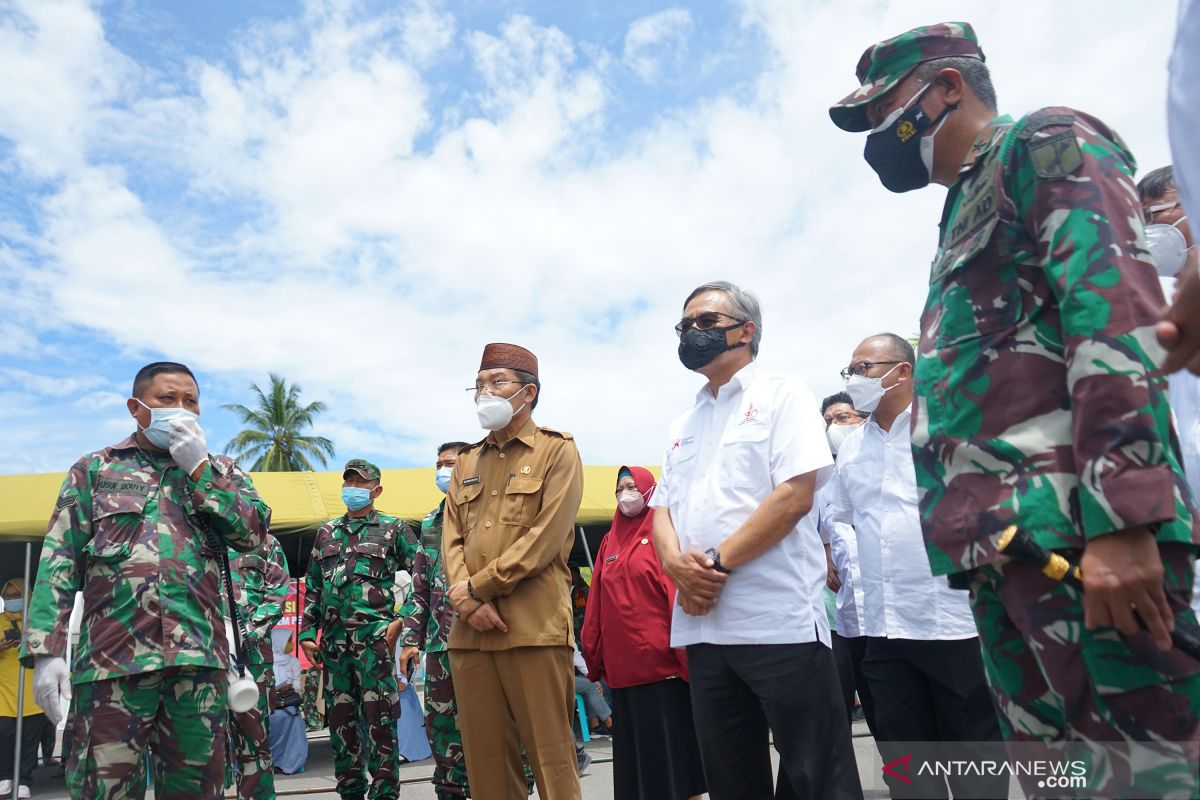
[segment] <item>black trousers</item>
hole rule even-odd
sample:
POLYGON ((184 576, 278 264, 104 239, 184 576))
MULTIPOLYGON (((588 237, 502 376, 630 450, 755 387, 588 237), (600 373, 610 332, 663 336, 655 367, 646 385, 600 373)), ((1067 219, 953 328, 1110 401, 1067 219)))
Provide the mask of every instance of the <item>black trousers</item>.
MULTIPOLYGON (((33 773, 37 763, 37 756, 39 744, 46 728, 53 729, 44 713, 24 717, 20 758, 20 783, 27 785, 31 782, 33 773)), ((11 780, 13 776, 13 758, 15 746, 16 724, 16 717, 0 717, 0 780, 11 780)))
POLYGON ((868 728, 875 735, 874 704, 870 689, 862 670, 862 664, 866 649, 867 637, 863 636, 851 637, 842 637, 836 632, 832 632, 833 651, 837 665, 843 700, 848 720, 852 717, 855 693, 857 692, 868 728))
POLYGON ((768 735, 772 734, 781 759, 781 783, 785 773, 792 797, 804 800, 837 800, 862 796, 847 720, 840 700, 838 680, 832 651, 819 642, 801 644, 745 645, 696 644, 687 647, 692 706, 709 795, 714 800, 762 800, 774 795, 768 735))
MULTIPOLYGON (((978 636, 961 640, 915 640, 868 637, 862 668, 874 701, 875 735, 884 765, 912 751, 898 742, 975 742, 1002 740, 997 713, 984 673, 978 636)), ((893 798, 947 798, 945 777, 908 775, 914 782, 908 783, 884 774, 893 798)), ((954 795, 974 798, 1007 797, 1008 777, 949 778, 954 795)))

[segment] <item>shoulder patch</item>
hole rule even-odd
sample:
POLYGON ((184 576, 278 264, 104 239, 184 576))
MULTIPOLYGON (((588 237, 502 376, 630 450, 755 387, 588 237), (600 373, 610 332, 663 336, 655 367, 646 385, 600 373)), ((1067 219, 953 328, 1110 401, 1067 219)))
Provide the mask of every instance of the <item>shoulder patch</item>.
POLYGON ((56 503, 56 510, 61 511, 75 505, 77 502, 77 496, 72 495, 60 497, 56 503))
POLYGON ((1066 130, 1046 137, 1029 141, 1029 155, 1038 176, 1044 178, 1063 178, 1075 172, 1083 163, 1082 153, 1073 130, 1066 130))
POLYGON ((1026 117, 1019 125, 1020 130, 1018 138, 1028 140, 1044 128, 1054 126, 1063 126, 1070 127, 1074 125, 1076 119, 1074 115, 1065 113, 1055 114, 1035 112, 1026 117))

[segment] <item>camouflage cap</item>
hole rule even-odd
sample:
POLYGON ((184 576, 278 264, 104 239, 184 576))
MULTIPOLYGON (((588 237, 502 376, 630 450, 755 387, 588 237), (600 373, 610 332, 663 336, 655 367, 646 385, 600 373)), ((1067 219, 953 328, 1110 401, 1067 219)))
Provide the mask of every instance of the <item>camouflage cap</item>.
POLYGON ((346 463, 343 472, 343 477, 349 472, 355 472, 364 479, 369 480, 381 480, 381 471, 377 466, 363 459, 352 459, 346 463))
POLYGON ((867 104, 893 88, 922 62, 945 57, 973 57, 986 60, 972 26, 964 22, 947 22, 918 27, 868 47, 861 57, 855 72, 861 87, 829 108, 830 117, 837 126, 847 131, 856 132, 870 130, 866 114, 867 104))

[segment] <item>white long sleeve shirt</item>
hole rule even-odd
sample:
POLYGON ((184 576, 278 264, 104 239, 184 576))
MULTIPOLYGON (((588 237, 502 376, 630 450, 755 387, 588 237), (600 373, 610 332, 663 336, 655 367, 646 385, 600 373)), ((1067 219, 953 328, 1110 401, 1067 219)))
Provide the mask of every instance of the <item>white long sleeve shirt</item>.
POLYGON ((889 431, 884 431, 872 416, 845 439, 838 452, 834 521, 854 525, 863 592, 867 636, 922 640, 958 640, 978 635, 966 592, 951 589, 945 577, 932 575, 921 530, 910 438, 910 412, 906 411, 895 419, 889 431))
POLYGON ((814 508, 817 518, 817 526, 823 542, 830 545, 830 555, 841 584, 836 596, 836 629, 839 635, 846 638, 863 636, 866 632, 864 597, 855 532, 851 525, 833 520, 837 488, 836 481, 830 480, 818 493, 814 508))
MULTIPOLYGON (((832 461, 815 399, 805 385, 791 379, 764 374, 752 363, 738 372, 714 397, 706 386, 698 392, 694 407, 673 422, 661 479, 650 505, 669 509, 682 551, 704 551, 717 545, 739 528, 779 484, 801 475, 815 472, 817 490, 827 481, 832 461)), ((749 562, 734 568, 714 608, 705 616, 693 617, 674 605, 671 635, 671 647, 700 643, 725 644, 775 644, 819 641, 832 646, 822 591, 826 573, 824 550, 816 529, 816 514, 809 513, 779 542, 749 562)))

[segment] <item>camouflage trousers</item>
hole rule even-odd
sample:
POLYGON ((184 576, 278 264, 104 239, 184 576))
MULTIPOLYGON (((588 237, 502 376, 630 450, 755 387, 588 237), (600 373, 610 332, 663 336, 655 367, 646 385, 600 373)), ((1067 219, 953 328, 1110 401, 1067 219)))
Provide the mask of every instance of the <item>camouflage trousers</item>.
POLYGON ((229 719, 230 747, 233 757, 227 772, 227 785, 236 780, 239 798, 246 800, 273 800, 275 796, 274 774, 269 743, 269 725, 271 695, 275 686, 272 664, 255 663, 247 666, 247 674, 255 680, 259 690, 257 706, 241 714, 230 712, 229 719))
POLYGON ((367 796, 367 786, 360 755, 365 748, 371 780, 370 797, 374 800, 393 800, 397 797, 399 768, 396 723, 400 713, 398 689, 393 667, 393 657, 385 640, 379 639, 368 644, 353 643, 335 648, 324 643, 321 650, 325 679, 326 716, 334 758, 338 792, 342 798, 362 798, 367 796), (360 715, 366 721, 366 743, 361 742, 359 727, 360 715))
MULTIPOLYGON (((980 633, 984 666, 1001 714, 1001 726, 1011 754, 1030 751, 1024 743, 1038 742, 1067 758, 1081 757, 1087 764, 1087 794, 1108 797, 1194 797, 1200 794, 1197 778, 1200 742, 1200 664, 1178 651, 1160 652, 1145 632, 1124 638, 1113 628, 1085 629, 1081 591, 1045 577, 1038 568, 1021 562, 981 567, 971 581, 971 603, 980 633)), ((1183 545, 1161 545, 1167 597, 1178 622, 1196 619, 1189 604, 1194 577, 1192 556, 1183 545)), ((1047 792, 1026 775, 1022 786, 1031 797, 1047 792)), ((1065 557, 1078 564, 1079 552, 1064 552, 1065 557)))
MULTIPOLYGON (((440 795, 455 797, 471 797, 462 742, 456 719, 458 712, 450 666, 449 651, 425 653, 425 671, 424 700, 426 729, 435 761, 432 782, 440 795)), ((532 772, 522 750, 522 757, 528 791, 531 795, 535 784, 532 772)))
POLYGON ((161 798, 221 798, 223 790, 225 762, 226 674, 223 670, 200 668, 170 668, 159 671, 81 684, 73 686, 72 715, 73 743, 66 767, 68 792, 76 800, 120 800, 145 797, 147 751, 153 751, 155 795, 161 798))
POLYGON ((324 702, 318 702, 322 680, 322 670, 315 665, 311 665, 305 672, 302 681, 302 712, 304 717, 306 729, 310 731, 320 730, 325 727, 324 702))

